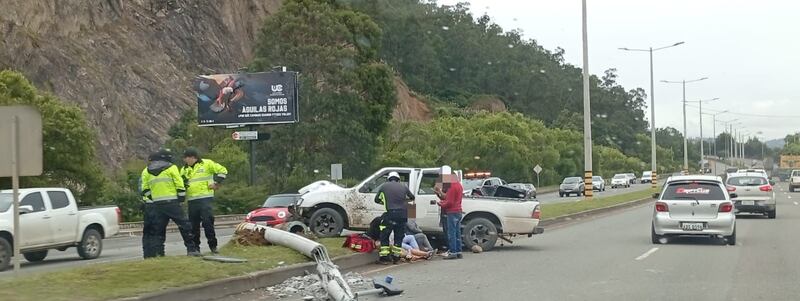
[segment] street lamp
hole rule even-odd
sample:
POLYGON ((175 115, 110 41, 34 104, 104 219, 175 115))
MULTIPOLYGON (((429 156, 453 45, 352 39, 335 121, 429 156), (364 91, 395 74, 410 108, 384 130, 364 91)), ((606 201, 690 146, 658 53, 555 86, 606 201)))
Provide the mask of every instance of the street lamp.
MULTIPOLYGON (((730 112, 727 110, 715 113, 701 113, 703 114, 712 116, 712 120, 713 120, 712 124, 713 150, 713 156, 719 158, 717 150, 717 146, 716 125, 717 123, 716 116, 719 115, 730 112)), ((717 173, 716 167, 717 165, 717 161, 719 160, 715 160, 714 163, 713 173, 716 175, 717 173)))
POLYGON ((677 42, 677 43, 667 46, 656 48, 649 47, 648 49, 643 49, 619 48, 620 50, 629 51, 649 52, 650 62, 650 100, 651 116, 650 120, 651 132, 651 187, 656 189, 657 181, 657 158, 656 152, 657 148, 656 139, 655 113, 654 98, 654 87, 653 64, 653 52, 677 46, 685 43, 683 42, 677 42))
POLYGON ((591 125, 590 94, 590 75, 588 70, 589 66, 588 57, 588 43, 587 20, 587 13, 586 0, 582 0, 582 44, 583 68, 582 72, 583 78, 583 90, 584 144, 584 182, 585 184, 584 195, 587 199, 591 199, 593 195, 592 172, 592 148, 591 125))
MULTIPOLYGON (((763 161, 765 161, 765 141, 766 139, 763 134, 765 134, 761 131, 759 131, 755 134, 758 135, 757 140, 758 138, 761 145, 762 163, 763 164, 764 164, 763 161)), ((763 167, 766 168, 766 165, 763 167)))
MULTIPOLYGON (((709 102, 719 100, 719 98, 715 98, 711 99, 694 101, 686 101, 689 102, 695 102, 699 104, 699 108, 700 118, 699 120, 700 124, 700 139, 701 165, 703 164, 705 154, 704 151, 704 143, 703 138, 704 138, 703 134, 702 107, 703 102, 709 102)), ((703 168, 703 166, 700 167, 703 168)))
POLYGON ((683 90, 683 114, 684 134, 683 132, 684 137, 683 146, 684 164, 683 168, 685 173, 688 173, 689 166, 688 165, 688 156, 687 137, 686 114, 686 96, 685 89, 686 83, 696 82, 708 79, 708 77, 704 77, 699 79, 676 81, 672 81, 662 80, 661 82, 665 83, 669 83, 676 84, 678 83, 682 84, 683 90))

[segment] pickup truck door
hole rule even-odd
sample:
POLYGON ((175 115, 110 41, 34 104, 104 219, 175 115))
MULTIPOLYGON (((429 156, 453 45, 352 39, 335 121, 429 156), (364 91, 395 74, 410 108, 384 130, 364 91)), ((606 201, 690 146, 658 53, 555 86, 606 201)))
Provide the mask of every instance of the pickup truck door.
POLYGON ((440 176, 440 168, 429 168, 427 169, 422 169, 417 178, 417 191, 414 191, 416 195, 416 207, 417 215, 416 220, 419 227, 424 231, 442 231, 441 226, 439 224, 440 209, 436 202, 439 198, 435 194, 435 187, 440 176))
POLYGON ((51 210, 51 217, 50 226, 53 239, 53 243, 57 244, 74 242, 77 240, 78 214, 77 206, 74 201, 73 202, 65 191, 47 191, 46 197, 48 198, 51 210))
POLYGON ((386 182, 389 173, 393 171, 398 172, 401 178, 401 182, 407 186, 411 184, 410 180, 417 175, 413 170, 408 169, 404 170, 398 169, 386 169, 375 175, 358 189, 358 202, 362 203, 364 207, 356 210, 348 210, 349 218, 351 222, 351 227, 362 228, 367 228, 373 219, 381 216, 387 211, 383 205, 375 203, 374 200, 381 185, 386 182), (364 213, 362 210, 366 210, 366 217, 364 213))
POLYGON ((52 238, 50 225, 52 216, 47 207, 41 193, 37 192, 32 192, 26 195, 21 199, 20 204, 22 206, 28 205, 33 207, 33 212, 20 215, 20 234, 21 248, 34 247, 52 243, 52 238))

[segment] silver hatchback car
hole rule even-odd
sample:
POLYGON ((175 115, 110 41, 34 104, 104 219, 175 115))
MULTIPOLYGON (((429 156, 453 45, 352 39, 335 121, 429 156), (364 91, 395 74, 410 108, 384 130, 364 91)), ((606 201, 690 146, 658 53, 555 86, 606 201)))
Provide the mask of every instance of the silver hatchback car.
POLYGON ((688 175, 690 176, 675 176, 667 179, 662 192, 654 195, 657 200, 654 207, 651 229, 651 239, 654 244, 663 243, 662 238, 666 239, 676 236, 704 236, 725 238, 728 245, 736 245, 736 217, 731 199, 736 197, 735 193, 728 193, 720 177, 712 176, 688 175))
POLYGON ((763 173, 757 171, 753 172, 748 171, 739 173, 729 174, 726 182, 728 193, 735 193, 738 197, 734 200, 734 204, 736 212, 758 213, 766 215, 773 220, 776 216, 776 200, 772 183, 767 179, 763 173))

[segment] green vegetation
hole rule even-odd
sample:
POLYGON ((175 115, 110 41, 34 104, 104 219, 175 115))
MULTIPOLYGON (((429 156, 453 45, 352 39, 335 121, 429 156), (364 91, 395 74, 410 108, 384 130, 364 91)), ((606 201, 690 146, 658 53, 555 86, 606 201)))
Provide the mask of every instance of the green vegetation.
MULTIPOLYGON (((21 178, 21 187, 42 186, 57 186, 71 188, 82 201, 80 205, 90 205, 97 201, 104 187, 104 177, 95 158, 95 133, 88 125, 81 109, 76 106, 67 104, 49 94, 38 91, 21 73, 7 70, 0 72, 0 106, 11 105, 28 105, 37 108, 42 115, 43 127, 43 147, 44 171, 42 176, 21 178)), ((1 178, 0 183, 0 188, 7 188, 11 186, 9 178, 1 178)))
MULTIPOLYGON (((245 247, 229 244, 220 250, 222 255, 239 258, 245 258, 249 262, 238 264, 213 262, 187 256, 172 256, 153 259, 90 265, 68 270, 21 276, 13 278, 0 280, 0 300, 34 301, 41 300, 57 301, 62 300, 106 300, 130 296, 199 283, 211 280, 243 275, 275 268, 281 262, 286 265, 312 261, 304 256, 292 250, 279 246, 257 247, 245 247), (43 290, 43 282, 47 284, 43 290)), ((326 246, 332 258, 352 253, 348 248, 342 248, 343 238, 326 238, 319 241, 326 246)))
POLYGON ((784 139, 785 143, 784 147, 780 153, 784 155, 800 155, 800 132, 791 135, 787 135, 784 139))
POLYGON ((542 211, 542 220, 554 219, 555 218, 571 214, 607 207, 641 199, 650 198, 656 190, 648 189, 641 191, 633 192, 606 197, 599 198, 595 198, 592 200, 582 200, 578 202, 561 203, 553 204, 543 204, 541 209, 542 211))

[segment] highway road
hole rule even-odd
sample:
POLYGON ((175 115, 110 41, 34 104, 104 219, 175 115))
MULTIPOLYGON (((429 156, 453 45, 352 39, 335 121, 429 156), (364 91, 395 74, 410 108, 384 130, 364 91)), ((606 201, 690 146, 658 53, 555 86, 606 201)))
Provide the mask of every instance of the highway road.
MULTIPOLYGON (((615 213, 550 229, 543 235, 532 239, 519 240, 512 246, 507 246, 482 254, 465 254, 465 259, 452 261, 436 259, 430 261, 386 267, 375 265, 356 270, 369 277, 382 278, 390 274, 406 291, 402 296, 390 298, 369 298, 365 300, 666 300, 797 300, 800 293, 800 255, 800 241, 794 238, 800 230, 800 193, 788 193, 786 184, 776 186, 778 218, 773 220, 760 216, 740 215, 737 219, 737 246, 726 246, 719 239, 697 238, 676 238, 665 244, 653 245, 650 240, 651 203, 615 213)), ((262 292, 253 292, 225 300, 272 300, 262 292)))
MULTIPOLYGON (((595 190, 593 196, 596 197, 604 197, 649 189, 652 185, 649 183, 642 184, 633 184, 628 188, 619 188, 613 189, 609 186, 606 187, 606 191, 599 192, 595 190)), ((583 196, 577 197, 579 196, 572 195, 563 197, 559 197, 558 192, 554 192, 550 193, 545 193, 537 195, 537 199, 540 203, 545 204, 568 202, 574 202, 583 199, 583 196)))
MULTIPOLYGON (((116 237, 103 240, 104 246, 101 256, 94 260, 83 260, 78 256, 75 248, 71 248, 64 251, 50 250, 48 256, 44 261, 36 263, 30 263, 22 259, 21 272, 23 274, 64 269, 91 264, 130 260, 142 260, 141 236, 133 236, 131 237, 116 237)), ((165 247, 166 255, 185 255, 186 251, 179 233, 168 233, 165 247)), ((231 238, 234 231, 233 228, 217 229, 217 236, 220 246, 226 244, 231 238)), ((12 269, 0 272, 0 278, 11 277, 14 275, 12 269)), ((201 239, 201 247, 203 252, 208 252, 206 241, 203 236, 201 239)))

